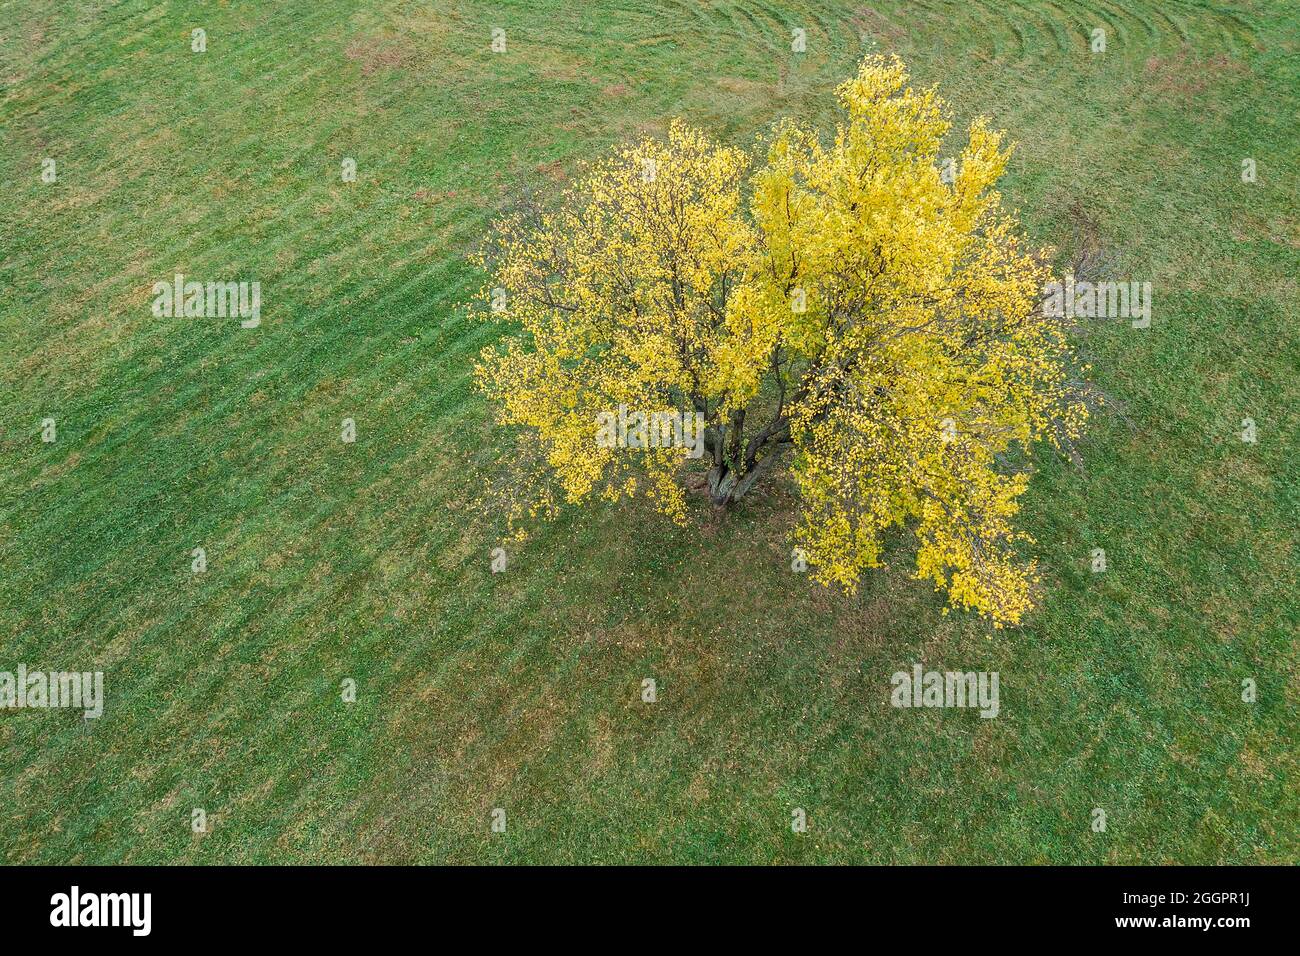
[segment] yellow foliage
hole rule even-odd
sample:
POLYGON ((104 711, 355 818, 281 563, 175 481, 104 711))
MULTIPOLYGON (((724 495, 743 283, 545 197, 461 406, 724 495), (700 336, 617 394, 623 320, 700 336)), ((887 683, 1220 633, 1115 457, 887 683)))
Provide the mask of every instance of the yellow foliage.
POLYGON ((1039 306, 1048 274, 1041 251, 1028 249, 995 188, 1010 155, 999 134, 976 120, 958 157, 956 178, 942 176, 940 149, 950 127, 935 90, 913 91, 901 61, 871 56, 837 92, 846 116, 830 142, 792 121, 777 125, 755 170, 742 150, 720 146, 678 120, 663 143, 647 139, 595 164, 551 210, 525 209, 500 222, 479 260, 490 276, 481 298, 505 289, 505 316, 525 334, 483 354, 475 374, 503 424, 514 425, 544 460, 559 489, 543 509, 597 494, 611 501, 643 492, 676 521, 687 520, 682 478, 689 451, 680 445, 629 448, 596 441, 598 418, 620 407, 703 416, 709 495, 720 506, 741 497, 785 453, 803 505, 795 537, 818 580, 853 590, 865 569, 881 564, 881 533, 892 524, 913 527, 918 540, 916 575, 947 591, 951 604, 983 612, 998 626, 1017 622, 1031 606, 1036 574, 1016 553, 1027 537, 1012 527, 1028 477, 1005 464, 1040 441, 1067 448, 1080 433, 1087 415, 1065 329, 1039 306))

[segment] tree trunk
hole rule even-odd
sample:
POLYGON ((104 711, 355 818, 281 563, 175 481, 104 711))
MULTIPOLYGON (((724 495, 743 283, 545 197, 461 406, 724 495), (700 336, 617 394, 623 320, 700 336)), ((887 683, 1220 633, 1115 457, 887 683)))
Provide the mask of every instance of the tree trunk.
POLYGON ((710 498, 715 507, 726 508, 734 499, 734 493, 738 483, 734 472, 724 462, 711 467, 708 474, 708 490, 710 498))
POLYGON ((706 430, 704 443, 712 461, 707 477, 707 489, 711 501, 716 508, 725 509, 745 495, 753 486, 759 477, 771 469, 779 457, 781 446, 790 442, 788 423, 784 416, 780 416, 752 438, 746 447, 743 441, 745 413, 741 411, 733 414, 731 421, 719 429, 710 428, 706 430), (759 453, 766 449, 768 454, 760 458, 759 453))

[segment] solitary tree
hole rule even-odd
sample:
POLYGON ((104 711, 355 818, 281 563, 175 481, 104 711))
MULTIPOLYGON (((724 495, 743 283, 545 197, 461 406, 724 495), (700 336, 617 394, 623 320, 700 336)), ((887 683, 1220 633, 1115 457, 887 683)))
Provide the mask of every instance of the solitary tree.
POLYGON ((479 257, 488 277, 482 297, 524 332, 482 355, 476 376, 504 423, 518 427, 528 491, 519 492, 533 514, 598 494, 612 500, 644 492, 677 521, 684 521, 691 458, 702 455, 700 483, 716 507, 729 508, 775 468, 789 468, 802 502, 795 540, 817 580, 854 590, 864 569, 880 565, 884 529, 906 523, 918 537, 917 575, 947 589, 952 604, 985 612, 998 625, 1017 622, 1032 603, 1035 568, 1017 555, 1027 536, 1012 526, 1028 476, 1015 462, 1041 440, 1070 453, 1088 412, 1062 318, 1044 314, 1040 297, 1049 274, 1041 252, 1027 248, 994 188, 1008 161, 1001 136, 977 119, 956 162, 939 156, 949 125, 934 90, 914 91, 898 59, 869 58, 837 92, 846 117, 829 143, 794 121, 778 125, 756 170, 745 152, 716 144, 682 122, 672 123, 666 142, 644 141, 595 164, 549 209, 527 204, 498 223, 479 257))

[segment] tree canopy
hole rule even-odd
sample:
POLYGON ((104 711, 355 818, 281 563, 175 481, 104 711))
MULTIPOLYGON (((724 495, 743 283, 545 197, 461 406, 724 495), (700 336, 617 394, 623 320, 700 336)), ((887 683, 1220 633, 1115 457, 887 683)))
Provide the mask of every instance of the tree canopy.
POLYGON ((685 522, 692 458, 713 505, 729 508, 776 468, 789 471, 802 503, 794 538, 816 580, 853 591, 865 570, 882 563, 882 534, 893 524, 912 528, 918 542, 915 573, 947 591, 951 604, 984 612, 997 626, 1018 622, 1034 601, 1035 565, 1020 554, 1029 537, 1013 525, 1028 478, 1026 453, 1040 441, 1071 454, 1089 411, 1064 318, 1044 313, 1041 292, 1050 275, 1044 251, 1029 247, 996 189, 1010 154, 1001 134, 976 119, 959 154, 941 156, 950 124, 935 90, 914 90, 897 58, 869 57, 837 92, 845 117, 828 141, 804 124, 785 120, 763 139, 756 159, 676 120, 664 141, 645 140, 596 162, 549 206, 527 202, 497 223, 477 259, 488 276, 481 295, 493 318, 516 322, 523 333, 483 352, 475 374, 503 424, 517 427, 523 481, 512 490, 519 512, 533 515, 597 495, 612 501, 644 492, 672 519, 685 522), (692 444, 685 422, 699 422, 699 441, 692 444), (607 433, 615 414, 621 428, 615 441, 607 433))

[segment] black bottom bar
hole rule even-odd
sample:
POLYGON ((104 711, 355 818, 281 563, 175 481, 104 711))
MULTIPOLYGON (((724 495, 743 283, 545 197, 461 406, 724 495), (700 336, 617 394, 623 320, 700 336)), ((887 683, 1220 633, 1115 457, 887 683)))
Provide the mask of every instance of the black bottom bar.
POLYGON ((861 868, 852 870, 621 869, 597 875, 532 869, 256 868, 11 868, 0 871, 6 941, 75 935, 80 943, 102 940, 218 943, 263 938, 272 926, 292 933, 296 942, 373 942, 377 934, 472 926, 517 929, 538 941, 557 934, 568 938, 623 927, 625 943, 639 949, 676 925, 712 926, 730 939, 788 928, 807 933, 920 933, 919 939, 974 933, 970 939, 1202 938, 1229 944, 1261 928, 1278 931, 1289 922, 1296 885, 1295 868, 1052 868, 861 868))

